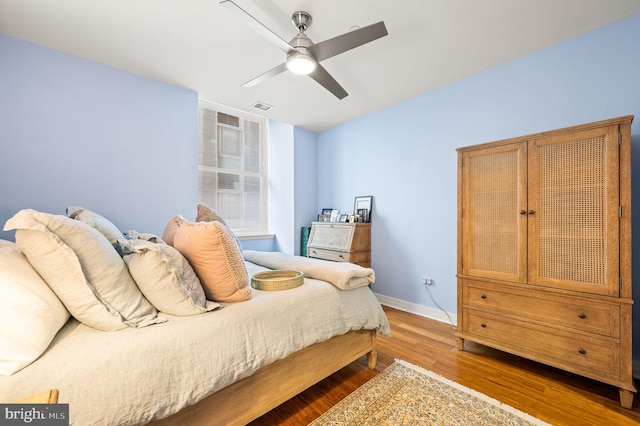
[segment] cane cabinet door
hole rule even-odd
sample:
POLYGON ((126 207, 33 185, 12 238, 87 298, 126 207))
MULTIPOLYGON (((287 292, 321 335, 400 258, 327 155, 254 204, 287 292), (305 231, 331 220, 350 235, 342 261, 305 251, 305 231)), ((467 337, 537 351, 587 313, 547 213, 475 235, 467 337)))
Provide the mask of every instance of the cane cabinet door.
POLYGON ((526 209, 527 202, 526 161, 527 146, 525 142, 513 144, 468 151, 464 152, 462 158, 462 186, 461 190, 462 204, 462 273, 466 275, 517 282, 526 281, 527 220, 526 209))
POLYGON ((619 296, 619 165, 618 125, 536 139, 529 142, 528 155, 529 160, 528 177, 528 283, 543 286, 611 296, 619 296))

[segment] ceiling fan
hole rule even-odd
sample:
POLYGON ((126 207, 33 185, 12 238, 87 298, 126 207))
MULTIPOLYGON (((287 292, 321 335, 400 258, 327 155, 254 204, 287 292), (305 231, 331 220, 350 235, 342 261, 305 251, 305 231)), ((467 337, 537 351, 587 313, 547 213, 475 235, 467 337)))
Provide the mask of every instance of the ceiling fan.
POLYGON ((288 43, 231 0, 222 0, 220 4, 235 12, 247 22, 252 28, 287 54, 287 58, 285 62, 251 80, 244 83, 242 87, 250 87, 288 70, 298 74, 308 75, 339 99, 345 98, 348 94, 342 87, 327 71, 319 62, 380 38, 388 34, 384 22, 379 22, 318 43, 313 43, 305 33, 311 24, 312 18, 308 12, 298 11, 292 14, 292 21, 299 33, 288 43))

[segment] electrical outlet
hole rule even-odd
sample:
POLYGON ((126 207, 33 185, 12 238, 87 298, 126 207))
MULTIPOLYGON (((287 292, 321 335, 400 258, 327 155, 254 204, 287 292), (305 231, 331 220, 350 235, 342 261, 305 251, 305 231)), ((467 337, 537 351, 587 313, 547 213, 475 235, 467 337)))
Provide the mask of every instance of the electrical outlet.
POLYGON ((427 277, 423 277, 422 280, 423 284, 428 285, 430 286, 435 284, 434 280, 431 278, 427 277))

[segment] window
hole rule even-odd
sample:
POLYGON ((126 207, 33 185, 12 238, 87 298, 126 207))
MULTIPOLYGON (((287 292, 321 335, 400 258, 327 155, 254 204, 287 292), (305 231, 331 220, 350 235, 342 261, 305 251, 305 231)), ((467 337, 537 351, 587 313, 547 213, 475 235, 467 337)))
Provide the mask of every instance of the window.
POLYGON ((231 109, 203 100, 199 100, 199 160, 198 164, 199 184, 199 202, 212 208, 223 218, 236 234, 266 234, 268 220, 267 211, 267 119, 231 109))

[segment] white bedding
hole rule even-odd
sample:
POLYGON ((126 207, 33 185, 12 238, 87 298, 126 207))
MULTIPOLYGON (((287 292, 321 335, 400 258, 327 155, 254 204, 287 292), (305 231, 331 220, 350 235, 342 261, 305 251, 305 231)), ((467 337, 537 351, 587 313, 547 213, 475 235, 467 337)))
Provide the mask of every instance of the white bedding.
MULTIPOLYGON (((291 290, 270 292, 253 290, 253 300, 225 305, 222 309, 189 317, 180 317, 162 314, 169 321, 138 329, 131 328, 109 332, 95 330, 72 319, 62 328, 46 352, 35 362, 12 376, 0 376, 0 401, 7 402, 52 388, 60 389, 59 403, 69 403, 71 425, 134 425, 165 417, 199 401, 218 390, 302 348, 351 330, 376 329, 383 334, 389 335, 389 325, 383 310, 368 286, 344 291, 322 281, 306 278, 303 285, 291 290)), ((266 269, 247 262, 248 275, 266 269)))
POLYGON ((373 269, 369 268, 365 268, 349 262, 329 262, 325 260, 292 255, 280 252, 265 252, 249 250, 243 250, 244 259, 258 265, 272 269, 292 269, 302 271, 306 277, 318 279, 329 282, 335 286, 343 290, 347 290, 372 284, 375 280, 375 273, 373 269))

